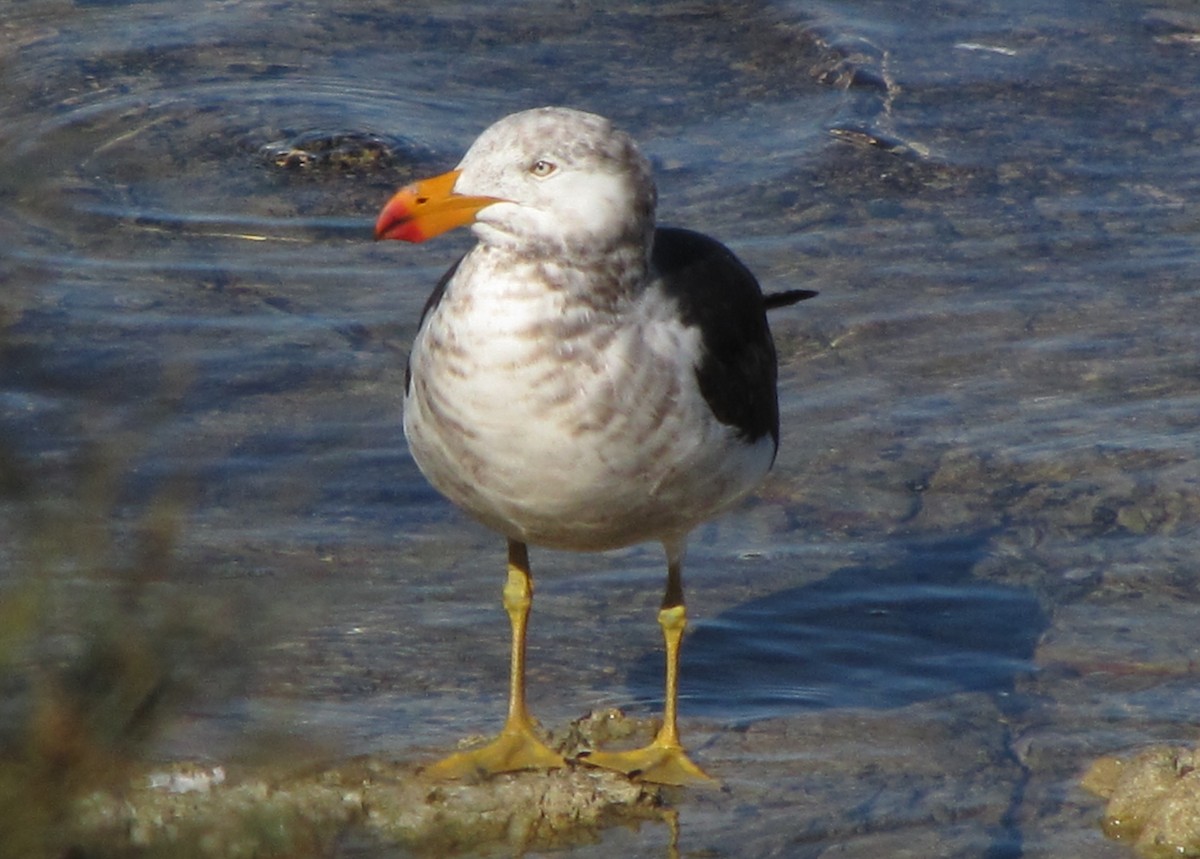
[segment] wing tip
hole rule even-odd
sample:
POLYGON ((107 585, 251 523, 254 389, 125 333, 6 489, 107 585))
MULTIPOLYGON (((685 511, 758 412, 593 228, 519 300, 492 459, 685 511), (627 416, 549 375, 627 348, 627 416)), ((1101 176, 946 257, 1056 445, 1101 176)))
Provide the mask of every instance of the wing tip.
POLYGON ((801 301, 815 297, 819 294, 816 290, 798 289, 764 294, 763 298, 765 309, 770 310, 793 305, 801 301))

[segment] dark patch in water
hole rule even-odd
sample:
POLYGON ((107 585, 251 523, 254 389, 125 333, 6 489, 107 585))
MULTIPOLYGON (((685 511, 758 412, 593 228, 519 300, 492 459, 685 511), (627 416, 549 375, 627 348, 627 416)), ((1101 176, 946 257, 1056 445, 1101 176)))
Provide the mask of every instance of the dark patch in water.
MULTIPOLYGON (((681 689, 683 714, 743 720, 790 714, 802 710, 842 707, 891 708, 966 691, 1001 692, 1011 688, 1016 677, 1031 670, 1035 645, 1049 621, 1033 591, 974 579, 971 571, 987 553, 988 533, 909 544, 906 557, 883 569, 867 565, 845 568, 816 583, 779 592, 736 606, 713 620, 696 622, 684 645, 681 689)), ((663 662, 658 652, 640 659, 628 682, 638 698, 654 700, 661 696, 663 662)))

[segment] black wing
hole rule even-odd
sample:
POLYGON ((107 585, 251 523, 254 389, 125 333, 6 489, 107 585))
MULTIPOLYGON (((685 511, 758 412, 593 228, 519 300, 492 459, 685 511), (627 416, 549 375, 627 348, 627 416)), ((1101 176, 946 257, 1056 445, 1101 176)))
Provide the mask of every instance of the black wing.
MULTIPOLYGON (((418 332, 431 311, 439 304, 443 297, 449 282, 456 272, 465 255, 452 264, 439 280, 423 307, 418 326, 418 332)), ((411 392, 411 353, 406 363, 405 376, 405 389, 406 395, 411 392)))
POLYGON ((700 390, 718 420, 735 428, 743 439, 751 443, 769 434, 777 446, 779 435, 779 421, 776 386, 777 358, 766 317, 767 307, 784 306, 811 296, 806 290, 775 294, 766 300, 753 274, 720 242, 698 233, 676 228, 658 228, 655 235, 651 261, 665 291, 677 300, 685 323, 700 328, 704 354, 695 370, 700 390))

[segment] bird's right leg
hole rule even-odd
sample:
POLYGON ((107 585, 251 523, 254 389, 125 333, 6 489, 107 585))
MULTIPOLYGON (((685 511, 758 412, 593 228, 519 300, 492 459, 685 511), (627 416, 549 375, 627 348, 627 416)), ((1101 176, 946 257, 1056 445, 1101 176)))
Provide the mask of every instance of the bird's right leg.
POLYGON ((508 576, 503 592, 503 603, 510 619, 512 633, 509 705, 507 719, 499 735, 485 746, 453 754, 427 768, 425 772, 432 777, 449 779, 535 769, 551 769, 565 766, 562 756, 550 748, 535 734, 534 723, 527 710, 525 694, 525 659, 527 622, 532 600, 532 581, 526 544, 510 539, 508 545, 508 576))

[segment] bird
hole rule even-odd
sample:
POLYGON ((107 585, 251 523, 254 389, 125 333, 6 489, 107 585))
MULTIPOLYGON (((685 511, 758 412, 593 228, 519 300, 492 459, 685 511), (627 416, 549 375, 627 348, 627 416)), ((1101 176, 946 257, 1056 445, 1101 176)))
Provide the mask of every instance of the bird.
POLYGON ((430 484, 462 510, 507 540, 507 574, 501 597, 512 627, 508 713, 499 735, 485 746, 452 754, 425 769, 430 776, 452 780, 568 766, 568 761, 541 738, 525 701, 525 638, 534 588, 527 546, 598 552, 657 540, 666 551, 666 586, 658 618, 667 652, 662 724, 648 746, 632 750, 583 752, 574 761, 657 784, 688 785, 712 781, 681 744, 678 726, 679 654, 687 619, 682 576, 687 537, 693 529, 745 499, 766 477, 778 449, 777 357, 765 312, 814 296, 810 289, 764 294, 754 276, 726 246, 696 231, 655 225, 657 192, 650 163, 629 134, 599 115, 565 107, 541 107, 507 115, 482 132, 452 171, 406 185, 388 198, 375 223, 375 238, 419 242, 467 225, 477 242, 444 273, 424 307, 405 370, 403 428, 412 457, 430 484))

